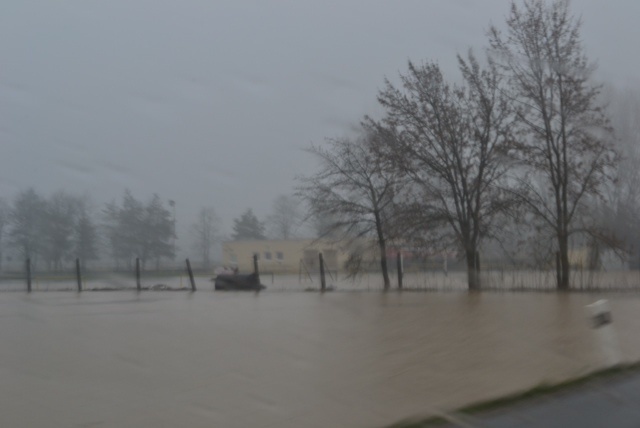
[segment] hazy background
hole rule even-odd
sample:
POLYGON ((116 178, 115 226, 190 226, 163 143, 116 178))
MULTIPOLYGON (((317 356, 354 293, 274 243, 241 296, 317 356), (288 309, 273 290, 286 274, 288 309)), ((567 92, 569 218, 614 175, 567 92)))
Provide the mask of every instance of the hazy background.
MULTIPOLYGON (((276 195, 293 191, 295 174, 308 173, 316 163, 302 148, 332 136, 339 136, 365 114, 377 114, 376 96, 385 76, 395 79, 408 60, 437 59, 446 71, 455 73, 455 55, 471 46, 479 48, 485 44, 485 31, 491 22, 501 25, 509 9, 507 0, 335 1, 92 0, 49 1, 3 0, 0 6, 0 196, 10 201, 17 192, 31 186, 44 195, 60 189, 90 194, 97 210, 129 188, 138 199, 147 200, 156 192, 165 200, 175 200, 180 248, 188 250, 188 229, 200 207, 211 204, 223 219, 222 232, 229 233, 233 219, 250 206, 263 221, 276 195)), ((573 0, 572 8, 584 18, 583 36, 589 56, 599 64, 598 78, 620 86, 640 86, 638 53, 640 1, 573 0)))

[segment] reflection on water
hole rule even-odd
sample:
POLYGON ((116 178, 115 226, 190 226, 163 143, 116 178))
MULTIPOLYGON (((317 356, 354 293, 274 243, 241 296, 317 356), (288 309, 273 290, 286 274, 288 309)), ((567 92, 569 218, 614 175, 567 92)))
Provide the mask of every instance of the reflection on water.
MULTIPOLYGON (((598 367, 601 359, 583 307, 601 297, 583 294, 437 293, 259 293, 154 293, 116 292, 108 293, 0 293, 1 338, 0 367, 4 387, 0 401, 1 426, 76 426, 301 427, 378 427, 412 415, 423 415, 531 387, 541 382, 565 379, 598 367)), ((609 295, 624 357, 628 360, 640 358, 640 342, 638 338, 640 299, 633 295, 609 295)))

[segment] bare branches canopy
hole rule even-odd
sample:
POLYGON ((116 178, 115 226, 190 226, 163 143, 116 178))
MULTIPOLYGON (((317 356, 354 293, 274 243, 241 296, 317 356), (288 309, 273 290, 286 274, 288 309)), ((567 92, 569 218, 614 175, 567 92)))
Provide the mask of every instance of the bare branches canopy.
POLYGON ((385 134, 380 133, 374 128, 363 127, 356 138, 328 139, 326 146, 313 146, 308 150, 316 156, 321 165, 318 174, 301 178, 298 193, 309 205, 313 214, 317 217, 332 219, 331 224, 325 226, 325 234, 337 234, 342 237, 355 238, 367 236, 374 236, 380 252, 380 261, 385 289, 390 286, 386 256, 387 242, 390 236, 395 201, 400 188, 401 178, 396 171, 390 169, 383 158, 376 155, 374 147, 385 134))
POLYGON ((599 102, 600 85, 593 84, 591 78, 594 67, 587 59, 580 37, 580 20, 571 14, 568 0, 558 0, 548 3, 538 0, 525 0, 522 6, 512 3, 505 34, 493 26, 489 32, 489 43, 499 68, 508 80, 508 94, 512 98, 521 132, 517 154, 528 172, 518 177, 519 188, 514 192, 528 207, 531 213, 553 231, 559 256, 558 287, 563 290, 569 288, 569 239, 572 234, 585 228, 576 228, 576 221, 589 199, 600 195, 611 175, 615 162, 615 153, 612 149, 609 122, 599 102))
POLYGON ((504 33, 495 26, 489 29, 487 57, 479 59, 472 52, 457 58, 461 79, 447 79, 437 62, 409 63, 407 72, 400 75, 399 85, 387 80, 377 99, 385 111, 382 119, 365 118, 360 139, 333 139, 324 146, 313 146, 310 150, 320 161, 319 173, 303 178, 299 193, 323 216, 336 219, 334 227, 359 236, 378 229, 378 241, 384 243, 390 230, 405 237, 427 234, 437 242, 456 248, 467 265, 469 289, 480 289, 478 251, 483 240, 497 239, 508 217, 527 218, 552 234, 558 255, 558 287, 565 290, 569 284, 569 237, 582 232, 601 237, 587 208, 601 195, 611 181, 616 163, 608 118, 599 102, 600 87, 592 82, 593 65, 586 58, 580 37, 580 21, 572 15, 567 0, 512 2, 504 33))
POLYGON ((465 254, 470 289, 480 288, 477 261, 478 247, 482 238, 491 236, 496 219, 510 204, 510 198, 503 188, 506 184, 505 177, 510 165, 509 157, 513 147, 513 111, 502 90, 501 78, 492 61, 484 69, 470 52, 467 59, 458 58, 464 82, 460 86, 447 83, 437 63, 426 63, 418 67, 409 61, 408 73, 401 76, 402 88, 397 88, 388 81, 378 98, 386 113, 384 120, 376 125, 380 129, 387 128, 397 138, 388 138, 381 152, 393 160, 392 165, 400 174, 408 176, 412 184, 414 223, 422 229, 441 227, 455 245, 465 254))

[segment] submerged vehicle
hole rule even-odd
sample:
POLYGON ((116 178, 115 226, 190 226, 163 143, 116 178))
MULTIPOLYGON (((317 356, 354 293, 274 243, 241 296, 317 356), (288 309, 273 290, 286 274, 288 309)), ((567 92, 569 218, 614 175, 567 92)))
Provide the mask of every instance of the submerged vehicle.
POLYGON ((255 273, 249 274, 220 274, 213 278, 215 290, 244 291, 258 291, 266 288, 264 285, 260 284, 259 276, 255 273))

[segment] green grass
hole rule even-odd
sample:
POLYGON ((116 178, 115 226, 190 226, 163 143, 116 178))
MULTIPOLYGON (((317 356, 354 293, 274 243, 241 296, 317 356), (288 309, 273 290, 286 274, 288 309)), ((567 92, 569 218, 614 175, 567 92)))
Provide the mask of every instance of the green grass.
MULTIPOLYGON (((531 399, 543 397, 556 393, 578 388, 599 380, 634 371, 640 370, 640 362, 629 364, 622 364, 609 368, 595 371, 580 377, 554 384, 550 384, 544 383, 525 391, 509 395, 495 399, 477 402, 452 412, 455 415, 469 416, 481 413, 505 408, 512 405, 519 404, 531 399)), ((425 428, 442 426, 451 423, 444 418, 439 416, 435 416, 419 420, 414 419, 401 421, 390 426, 387 428, 425 428)))

